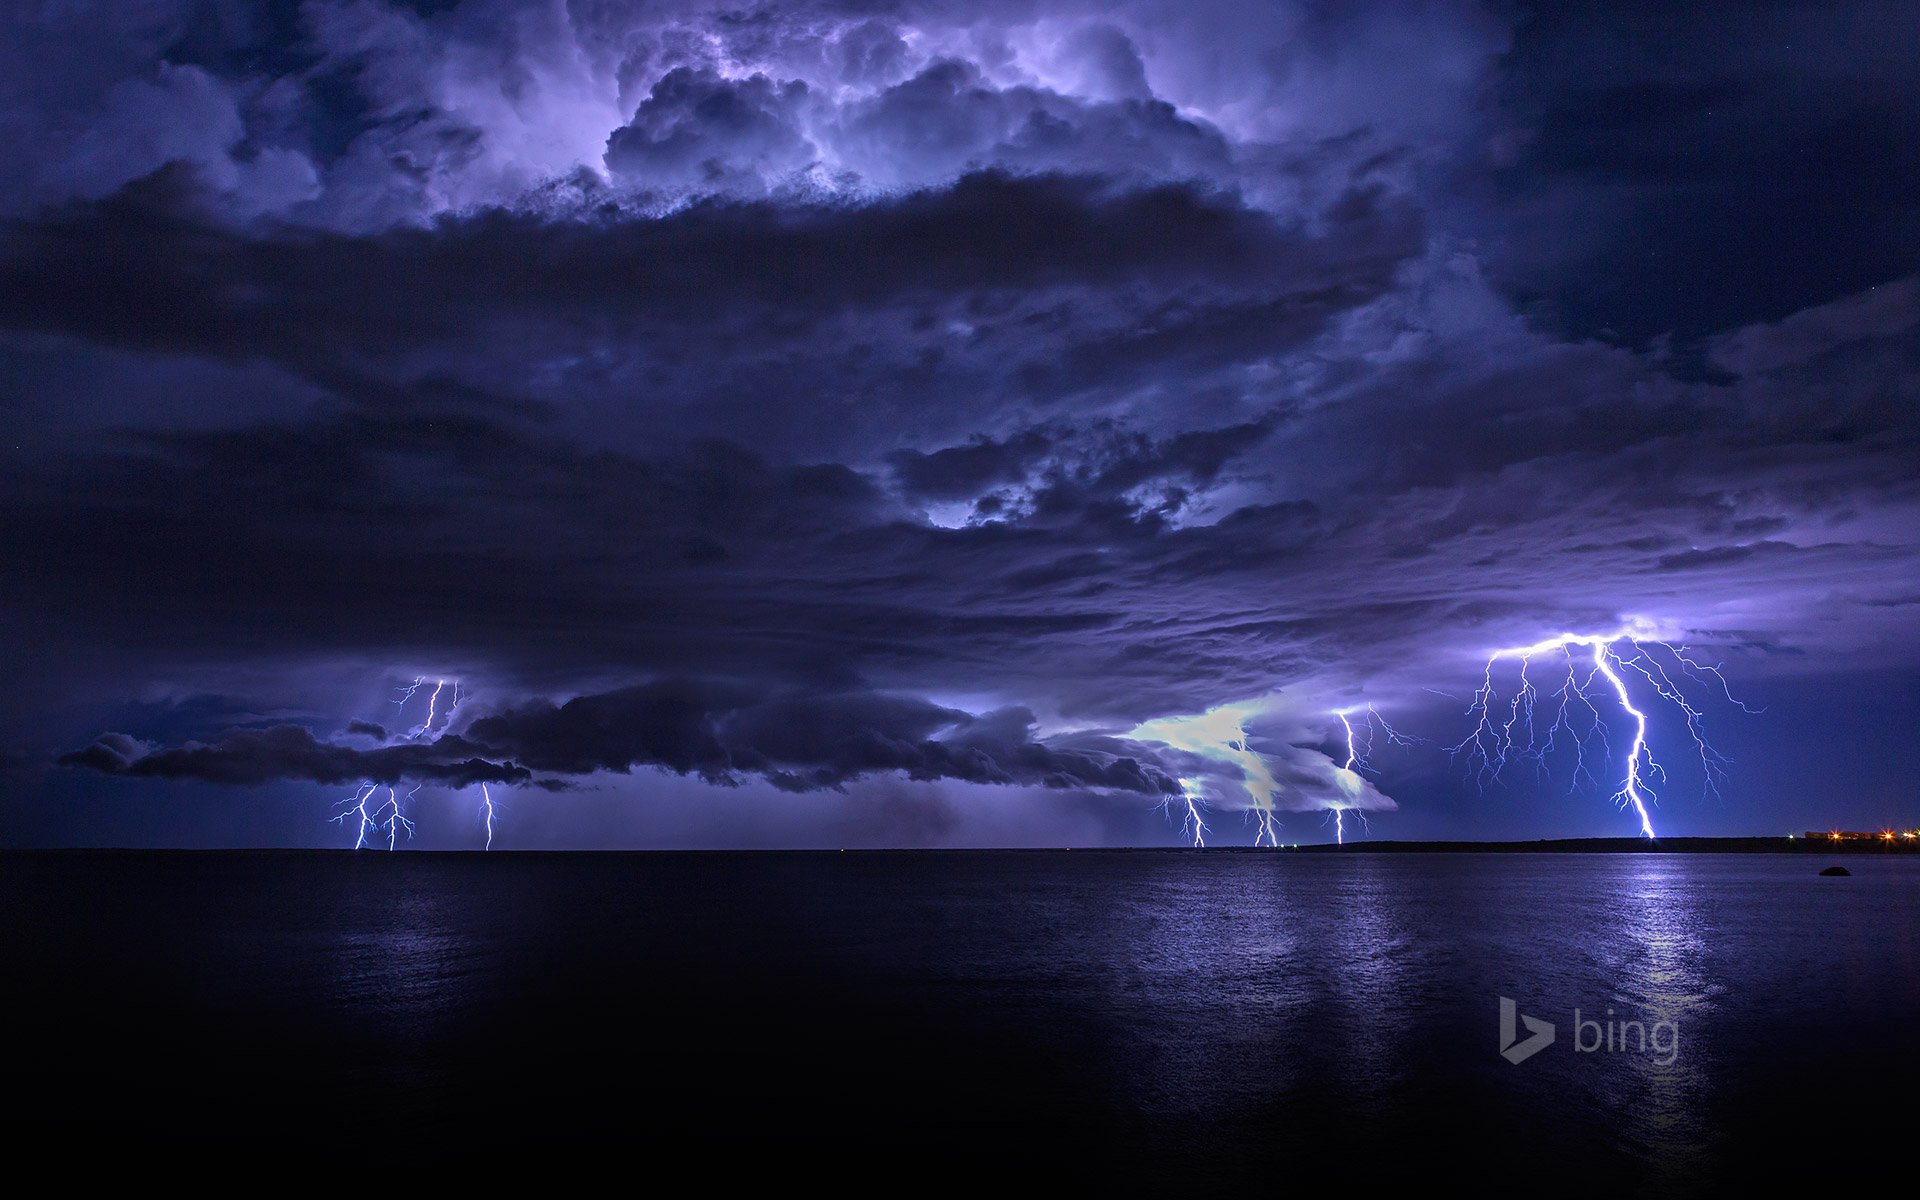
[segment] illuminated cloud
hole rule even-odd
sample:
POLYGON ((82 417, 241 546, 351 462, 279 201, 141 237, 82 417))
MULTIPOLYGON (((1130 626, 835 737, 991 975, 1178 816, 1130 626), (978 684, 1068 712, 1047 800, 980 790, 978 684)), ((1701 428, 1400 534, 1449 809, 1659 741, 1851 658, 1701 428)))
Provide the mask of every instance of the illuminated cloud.
MULTIPOLYGON (((1471 5, 1015 4, 406 4, 314 2, 212 24, 196 6, 62 5, 6 15, 0 201, 1 616, 11 649, 0 760, 15 840, 143 838, 159 790, 232 780, 322 811, 359 778, 449 788, 513 768, 572 788, 549 810, 505 803, 503 838, 569 812, 552 844, 640 826, 588 806, 675 804, 704 844, 725 844, 744 797, 788 797, 825 841, 868 819, 930 839, 964 836, 977 803, 1013 838, 1016 794, 1042 829, 1119 842, 1173 841, 1186 801, 1227 815, 1388 809, 1396 829, 1617 832, 1618 813, 1506 775, 1534 804, 1500 804, 1449 761, 1491 651, 1646 615, 1783 711, 1869 666, 1891 696, 1919 665, 1920 272, 1907 132, 1920 117, 1912 74, 1839 49, 1815 13, 1787 12, 1764 38, 1709 4, 1672 18, 1657 41, 1570 8, 1518 23, 1471 5), (426 744, 389 691, 427 669, 474 688, 455 733, 426 744), (1336 712, 1369 705, 1423 739, 1350 771, 1336 712), (667 680, 700 697, 677 741, 637 713, 667 680), (1698 93, 1670 87, 1676 55, 1708 74, 1698 93), (1782 72, 1771 47, 1790 32, 1800 66, 1782 72)), ((1692 803, 1694 779, 1670 789, 1661 832, 1792 805, 1791 769, 1759 772, 1749 751, 1723 809, 1692 803)), ((1859 726, 1754 718, 1772 758, 1813 763, 1859 726)), ((1890 46, 1908 29, 1898 6, 1857 17, 1890 46)), ((289 818, 275 837, 336 839, 289 818)))
MULTIPOLYGON (((1183 795, 1209 807, 1252 813, 1259 839, 1277 843, 1277 812, 1388 811, 1398 806, 1365 778, 1320 750, 1293 743, 1321 736, 1285 716, 1288 705, 1276 698, 1221 705, 1200 714, 1159 718, 1142 723, 1127 733, 1128 739, 1165 745, 1200 759, 1192 774, 1182 778, 1183 795), (1268 726, 1269 733, 1257 743, 1247 725, 1268 726)), ((1189 819, 1198 822, 1202 814, 1190 811, 1189 819)))

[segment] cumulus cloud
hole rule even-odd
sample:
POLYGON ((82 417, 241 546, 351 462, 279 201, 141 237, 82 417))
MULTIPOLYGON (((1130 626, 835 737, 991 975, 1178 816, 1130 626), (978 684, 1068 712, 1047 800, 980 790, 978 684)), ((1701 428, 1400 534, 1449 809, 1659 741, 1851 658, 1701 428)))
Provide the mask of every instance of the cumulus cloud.
POLYGON ((797 111, 808 99, 807 85, 797 80, 779 84, 759 73, 745 80, 727 80, 710 71, 679 66, 656 83, 629 123, 609 135, 604 162, 611 171, 644 187, 714 191, 759 191, 812 163, 816 150, 797 125, 797 111))
MULTIPOLYGON (((1245 764, 1113 732, 1281 694, 1289 720, 1246 729, 1277 806, 1383 808, 1395 786, 1357 779, 1328 754, 1332 710, 1367 699, 1437 713, 1495 645, 1644 615, 1762 675, 1865 660, 1912 665, 1920 324, 1899 144, 1826 186, 1744 133, 1804 114, 1783 136, 1800 154, 1816 125, 1868 139, 1912 104, 1905 83, 1808 35, 1823 78, 1876 80, 1886 111, 1856 112, 1859 89, 1780 84, 1758 41, 1720 38, 1701 94, 1672 85, 1670 51, 1556 12, 1517 28, 1479 8, 1200 4, 452 5, 430 13, 363 0, 313 4, 213 31, 169 8, 13 16, 0 140, 24 168, 0 187, 0 395, 14 456, 0 478, 0 606, 19 662, 0 716, 74 764, 125 776, 239 780, 468 779, 510 769, 553 781, 652 769, 753 788, 934 787, 956 805, 970 784, 1159 799, 1197 778, 1221 806, 1245 803, 1245 764), (382 681, 402 663, 463 678, 488 707, 450 741, 397 741, 389 701, 340 680, 382 681), (236 697, 223 726, 161 727, 106 701, 155 689, 236 697), (1788 232, 1824 228, 1845 251, 1807 267, 1788 232), (1621 253, 1613 231, 1629 229, 1663 254, 1621 253)), ((895 816, 937 839, 939 812, 895 816)))
POLYGON ((467 736, 511 753, 535 769, 575 774, 653 766, 726 784, 753 773, 788 791, 836 788, 870 773, 897 773, 909 779, 1115 790, 1155 795, 1177 790, 1170 777, 1138 749, 1115 741, 1081 738, 1058 742, 1035 739, 1031 712, 1012 708, 977 716, 909 696, 868 692, 773 694, 735 686, 669 681, 508 711, 475 720, 467 736))
MULTIPOLYGON (((1343 163, 1362 164, 1444 114, 1471 111, 1463 77, 1500 50, 1499 36, 1443 14, 1344 24, 1303 6, 1258 13, 1202 6, 1149 36, 1141 30, 1162 23, 1150 2, 1128 17, 1064 2, 1005 12, 939 5, 752 5, 742 11, 698 2, 648 6, 507 5, 477 0, 435 13, 368 0, 305 5, 298 15, 233 20, 225 38, 181 35, 193 12, 157 4, 154 54, 197 51, 196 60, 118 63, 62 119, 85 123, 85 136, 40 183, 40 195, 95 195, 170 162, 191 163, 219 177, 240 216, 271 212, 314 224, 363 232, 481 206, 517 206, 591 178, 598 196, 651 205, 714 195, 756 195, 796 181, 846 197, 943 184, 973 169, 1097 172, 1142 183, 1204 177, 1290 204, 1310 192, 1323 166, 1287 151, 1287 137, 1363 135, 1343 163), (1421 64, 1411 83, 1428 91, 1419 104, 1368 105, 1385 65, 1421 64), (1360 61, 1323 64, 1344 43, 1360 61)), ((59 31, 29 19, 14 33, 54 44, 59 31)))
POLYGON ((179 746, 149 747, 124 734, 107 733, 85 747, 59 757, 59 763, 127 777, 200 781, 252 787, 287 779, 335 786, 364 780, 390 785, 406 780, 458 788, 484 783, 529 783, 532 773, 512 763, 489 761, 475 745, 456 738, 364 750, 322 741, 304 726, 281 725, 260 729, 232 729, 211 743, 189 742, 179 746))
POLYGON ((59 159, 42 167, 42 185, 83 197, 101 197, 173 163, 189 164, 239 215, 283 211, 318 195, 319 183, 314 167, 300 151, 282 146, 260 146, 242 151, 247 132, 232 89, 196 66, 161 63, 153 77, 124 79, 109 89, 83 132, 59 159))
POLYGON ((476 719, 462 731, 370 750, 324 741, 301 725, 229 730, 213 742, 154 748, 124 734, 109 733, 59 759, 61 764, 130 777, 185 779, 240 786, 294 780, 333 785, 359 780, 395 785, 403 780, 459 788, 481 783, 544 783, 563 786, 570 778, 651 767, 728 786, 754 775, 790 793, 839 788, 868 775, 887 774, 918 781, 951 780, 984 785, 1021 785, 1162 795, 1180 790, 1144 747, 1114 738, 1083 734, 1059 739, 1036 738, 1032 712, 1012 707, 976 716, 910 696, 875 692, 781 693, 735 684, 663 680, 610 692, 508 708, 476 719))

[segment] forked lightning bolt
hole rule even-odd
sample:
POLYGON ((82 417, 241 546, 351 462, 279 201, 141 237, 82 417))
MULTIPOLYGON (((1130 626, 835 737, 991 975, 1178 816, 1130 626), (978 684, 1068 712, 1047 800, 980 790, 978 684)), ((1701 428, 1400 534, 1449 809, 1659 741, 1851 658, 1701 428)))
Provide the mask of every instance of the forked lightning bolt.
MULTIPOLYGON (((1259 703, 1222 705, 1201 714, 1163 718, 1138 725, 1128 736, 1142 740, 1161 743, 1239 769, 1251 805, 1246 811, 1255 829, 1254 845, 1278 846, 1279 825, 1273 800, 1280 787, 1264 757, 1250 748, 1244 722, 1262 711, 1259 703)), ((1209 829, 1202 816, 1207 803, 1204 782, 1195 778, 1183 778, 1181 795, 1177 798, 1182 807, 1181 835, 1197 848, 1204 847, 1209 829)), ((1176 798, 1170 795, 1162 803, 1170 814, 1176 798)))
MULTIPOLYGON (((1180 830, 1182 836, 1189 839, 1194 848, 1205 848, 1205 839, 1209 829, 1202 818, 1201 809, 1202 798, 1197 786, 1189 781, 1183 781, 1182 803, 1184 812, 1180 830)), ((1173 798, 1169 796, 1162 804, 1162 808, 1170 808, 1173 798)))
POLYGON ((350 818, 356 819, 356 850, 364 848, 369 830, 377 833, 378 827, 366 805, 377 790, 377 785, 368 783, 359 788, 354 796, 342 801, 336 807, 343 809, 331 819, 336 823, 343 823, 350 818))
POLYGON ((488 785, 483 781, 481 787, 483 798, 482 807, 485 821, 486 837, 485 849, 491 849, 494 833, 495 809, 488 785))
MULTIPOLYGON (((437 720, 443 729, 450 724, 462 698, 461 686, 457 680, 453 680, 450 703, 444 714, 437 711, 440 698, 449 683, 440 679, 429 694, 426 714, 422 723, 411 730, 408 736, 412 739, 417 740, 433 732, 437 720)), ((417 691, 423 681, 423 677, 417 680, 407 689, 400 703, 417 691)))
MULTIPOLYGON (((1414 746, 1419 740, 1397 730, 1382 717, 1374 706, 1370 704, 1363 709, 1349 708, 1336 710, 1335 715, 1342 724, 1347 756, 1341 768, 1349 774, 1351 787, 1357 792, 1361 775, 1374 773, 1370 761, 1378 737, 1384 736, 1391 746, 1414 746), (1358 729, 1353 719, 1356 713, 1363 713, 1358 729)), ((1364 810, 1352 804, 1333 804, 1330 809, 1338 844, 1344 844, 1344 812, 1351 810, 1366 825, 1364 810)))
POLYGON ((1597 753, 1608 761, 1614 757, 1600 703, 1614 707, 1631 723, 1632 737, 1617 767, 1620 783, 1612 798, 1635 814, 1644 837, 1656 837, 1649 810, 1659 799, 1652 783, 1666 781, 1666 773, 1650 749, 1647 700, 1637 702, 1628 675, 1644 680, 1652 699, 1679 713, 1699 755, 1708 792, 1717 794, 1727 760, 1705 741, 1702 713, 1685 694, 1680 679, 1710 688, 1745 711, 1753 711, 1733 698, 1720 668, 1697 661, 1682 647, 1624 630, 1606 634, 1564 634, 1530 645, 1496 650, 1488 659, 1483 682, 1467 712, 1478 719, 1472 734, 1452 750, 1475 761, 1482 785, 1492 781, 1516 761, 1529 761, 1544 774, 1551 754, 1564 745, 1573 756, 1574 778, 1597 779, 1589 760, 1597 753), (1502 660, 1519 662, 1518 685, 1510 699, 1501 702, 1494 672, 1502 660), (1550 660, 1545 680, 1538 679, 1538 659, 1550 660))
MULTIPOLYGON (((414 823, 405 816, 402 810, 402 799, 393 787, 387 787, 388 800, 386 805, 376 812, 376 818, 385 813, 385 818, 380 827, 386 831, 388 840, 388 850, 394 850, 399 830, 404 829, 410 841, 415 831, 414 823)), ((417 786, 404 797, 409 800, 421 789, 417 786)))
MULTIPOLYGON (((371 840, 384 834, 388 851, 396 848, 399 835, 403 832, 411 839, 417 826, 406 814, 407 803, 422 789, 420 784, 402 795, 394 786, 385 787, 387 801, 376 808, 368 807, 383 785, 369 781, 361 785, 353 796, 339 802, 333 822, 343 824, 350 819, 356 824, 355 850, 366 848, 371 840)), ((436 679, 428 695, 425 718, 406 733, 409 740, 416 741, 447 731, 465 694, 458 680, 436 679), (442 695, 449 697, 445 710, 439 708, 442 695)), ((481 808, 485 829, 485 848, 490 850, 494 838, 497 810, 488 785, 483 782, 481 808)), ((427 684, 427 676, 418 676, 408 684, 396 688, 393 703, 404 712, 407 704, 427 684)))

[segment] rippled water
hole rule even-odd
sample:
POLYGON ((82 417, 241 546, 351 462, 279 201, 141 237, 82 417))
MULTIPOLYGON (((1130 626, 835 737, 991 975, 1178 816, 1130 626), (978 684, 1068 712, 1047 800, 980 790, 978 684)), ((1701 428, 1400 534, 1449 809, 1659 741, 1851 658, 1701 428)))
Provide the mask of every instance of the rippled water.
POLYGON ((1682 1191, 1823 1143, 1904 1136, 1907 1108, 1875 1099, 1919 1066, 1911 1019, 1920 998, 1920 858, 1848 858, 1852 879, 1820 878, 1814 856, 1129 853, 750 855, 66 854, 4 857, 8 1028, 31 1031, 11 1057, 10 1081, 51 1137, 96 1123, 195 1142, 241 1134, 252 1149, 327 1147, 358 1161, 538 1155, 558 1140, 628 1152, 755 1150, 737 1169, 864 1161, 868 1146, 911 1147, 953 1170, 1052 1171, 1194 1185, 1269 1180, 1303 1161, 1354 1171, 1596 1180, 1682 1191), (1671 1023, 1676 1053, 1575 1051, 1574 1010, 1584 1019, 1671 1023), (1498 996, 1557 1027, 1556 1043, 1515 1065, 1498 1054, 1498 996))

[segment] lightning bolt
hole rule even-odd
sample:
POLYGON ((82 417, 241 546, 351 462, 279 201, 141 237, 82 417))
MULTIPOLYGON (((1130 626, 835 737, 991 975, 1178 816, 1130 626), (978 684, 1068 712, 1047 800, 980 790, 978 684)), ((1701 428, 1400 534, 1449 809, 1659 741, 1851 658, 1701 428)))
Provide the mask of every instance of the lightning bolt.
MULTIPOLYGON (((1342 767, 1345 771, 1356 775, 1361 756, 1356 746, 1356 734, 1350 716, 1350 710, 1341 710, 1336 713, 1344 729, 1348 757, 1342 767)), ((1336 806, 1331 811, 1336 832, 1336 844, 1344 844, 1344 831, 1343 808, 1336 806)))
POLYGON ((438 681, 428 698, 427 713, 424 721, 411 735, 416 739, 431 730, 435 719, 435 711, 438 699, 445 685, 443 681, 438 681))
POLYGON ((401 694, 392 702, 396 705, 403 708, 423 684, 425 676, 417 676, 411 684, 394 689, 401 694))
MULTIPOLYGON (((385 813, 385 820, 379 825, 387 834, 389 852, 394 849, 399 831, 403 829, 411 841, 415 831, 415 825, 402 812, 402 799, 393 787, 387 787, 388 801, 374 814, 376 818, 385 813)), ((420 789, 418 785, 404 797, 409 801, 420 789)))
MULTIPOLYGON (((1206 844, 1205 838, 1209 830, 1203 819, 1201 811, 1202 798, 1197 785, 1184 779, 1181 799, 1183 814, 1180 830, 1182 837, 1189 839, 1193 848, 1204 848, 1206 844)), ((1163 809, 1170 809, 1173 800, 1170 795, 1162 804, 1163 809)))
POLYGON ((486 835, 485 849, 490 850, 492 844, 494 833, 495 809, 488 785, 482 781, 481 788, 483 797, 482 806, 485 821, 486 835))
MULTIPOLYGON (((356 823, 355 850, 366 848, 370 840, 385 834, 386 848, 393 851, 402 832, 411 840, 416 831, 416 824, 406 816, 405 807, 421 789, 421 784, 402 795, 395 787, 386 786, 386 802, 374 808, 369 805, 384 785, 373 782, 362 783, 353 796, 338 802, 332 822, 342 824, 352 818, 356 823)), ((428 695, 425 719, 406 734, 414 742, 450 728, 457 710, 466 693, 458 680, 437 679, 428 695), (450 700, 444 712, 438 708, 441 695, 447 694, 450 700)), ((490 850, 494 839, 498 811, 488 785, 483 782, 480 810, 485 828, 485 849, 490 850)), ((402 709, 425 685, 428 678, 422 674, 406 685, 396 687, 394 703, 402 709)))
MULTIPOLYGON (((1370 703, 1364 710, 1349 708, 1336 710, 1334 714, 1342 725, 1347 756, 1341 768, 1348 775, 1339 781, 1353 794, 1359 794, 1362 774, 1374 774, 1370 761, 1378 737, 1383 736, 1391 746, 1414 746, 1420 739, 1398 732, 1370 703), (1354 714, 1364 712, 1358 729, 1354 721, 1354 714)), ((1364 828, 1367 824, 1364 811, 1351 804, 1334 804, 1329 809, 1335 829, 1337 844, 1344 844, 1344 813, 1351 810, 1360 820, 1364 828)))
MULTIPOLYGON (((1264 757, 1250 748, 1243 723, 1262 711, 1260 702, 1222 705, 1200 714, 1159 719, 1138 725, 1126 736, 1164 744, 1239 768, 1251 806, 1245 811, 1255 830, 1253 845, 1278 847, 1279 824, 1273 797, 1281 788, 1264 757)), ((1203 847, 1209 830, 1202 816, 1207 802, 1202 780, 1183 778, 1179 802, 1182 806, 1181 834, 1196 848, 1203 847)), ((1171 814, 1175 798, 1168 796, 1162 806, 1171 814)))
MULTIPOLYGON (((409 738, 415 740, 435 731, 436 721, 440 722, 442 730, 449 726, 462 698, 461 686, 457 680, 453 681, 450 705, 444 713, 437 712, 439 698, 449 685, 447 680, 437 680, 433 689, 429 694, 425 719, 408 734, 409 738)), ((425 680, 422 676, 407 690, 400 703, 413 694, 425 680)))
POLYGON ((1616 768, 1619 785, 1610 798, 1636 815, 1643 837, 1656 837, 1650 811, 1659 799, 1653 783, 1665 783, 1668 775, 1649 747, 1649 712, 1637 702, 1628 675, 1644 681, 1653 698, 1679 714, 1699 755, 1708 794, 1718 795, 1728 761, 1705 740, 1703 714, 1688 697, 1679 679, 1711 687, 1745 712, 1756 711, 1735 700, 1719 667, 1698 661, 1684 647, 1642 636, 1633 628, 1604 634, 1565 633, 1530 645, 1495 650, 1488 659, 1482 683, 1467 712, 1478 719, 1471 735, 1451 750, 1477 762, 1477 777, 1483 786, 1499 777, 1512 762, 1529 762, 1544 776, 1550 756, 1565 743, 1574 757, 1574 780, 1597 779, 1589 760, 1615 758, 1600 704, 1608 703, 1631 722, 1632 738, 1616 768), (1509 700, 1500 701, 1495 668, 1504 660, 1519 661, 1518 686, 1509 700), (1536 660, 1545 660, 1544 677, 1536 673, 1536 660))
POLYGON ((341 801, 335 806, 343 810, 330 819, 335 823, 342 824, 351 817, 357 817, 356 850, 364 848, 369 831, 377 832, 378 828, 366 804, 377 790, 377 785, 369 783, 362 786, 353 797, 341 801))

